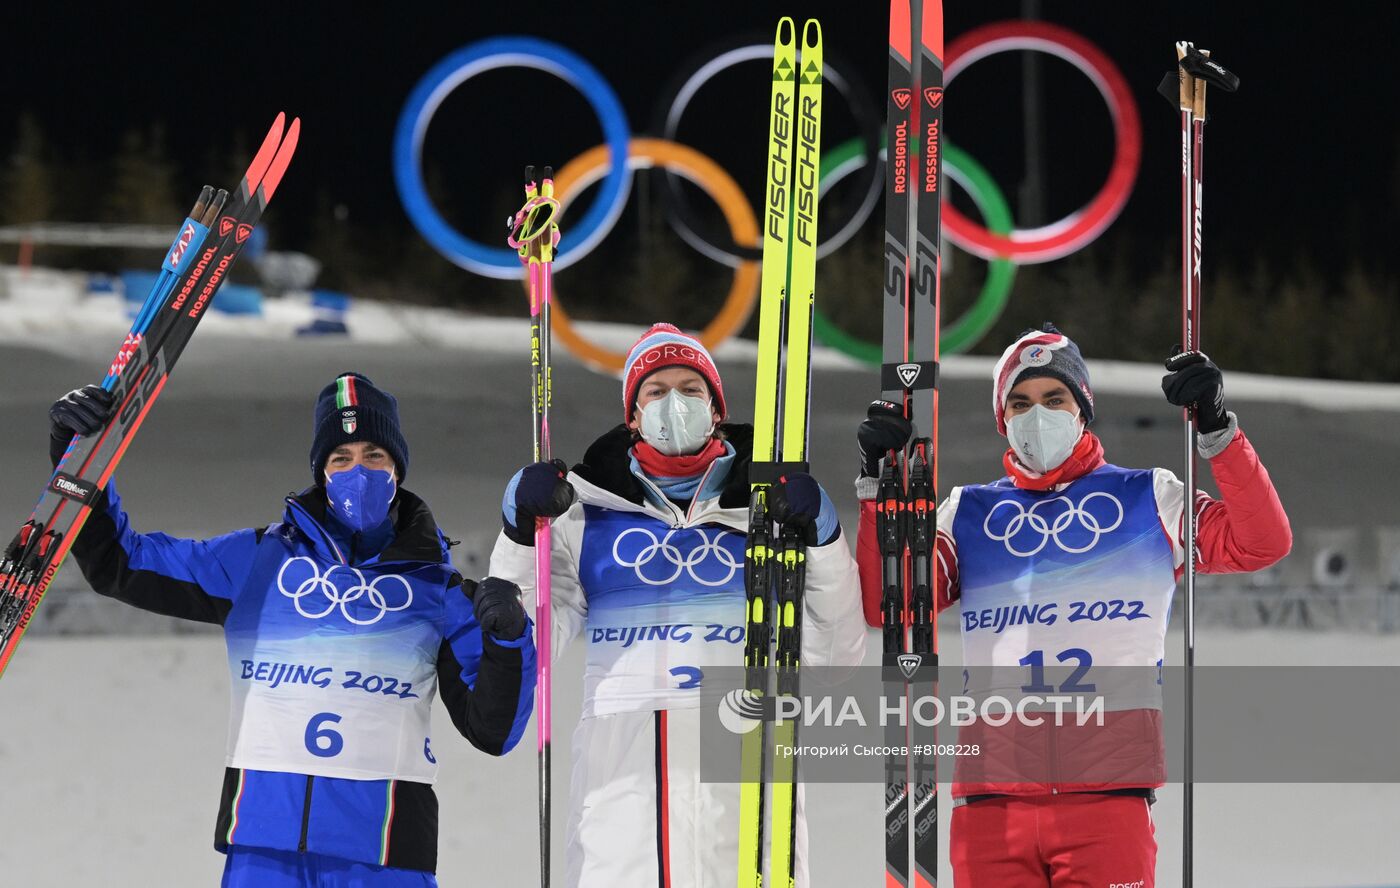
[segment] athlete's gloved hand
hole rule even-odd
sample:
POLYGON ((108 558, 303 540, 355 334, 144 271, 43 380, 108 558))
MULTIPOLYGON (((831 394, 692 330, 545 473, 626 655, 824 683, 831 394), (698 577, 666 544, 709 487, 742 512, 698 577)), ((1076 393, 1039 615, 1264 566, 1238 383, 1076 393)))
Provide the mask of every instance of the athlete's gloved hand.
POLYGON ((781 477, 772 487, 770 509, 774 518, 781 523, 795 526, 802 530, 807 545, 827 545, 839 535, 840 527, 834 507, 825 492, 811 475, 806 473, 791 473, 781 477))
POLYGON ((861 474, 865 477, 880 477, 880 463, 890 450, 902 450, 912 436, 912 425, 904 415, 902 407, 890 401, 876 400, 868 407, 867 418, 859 426, 857 435, 861 461, 861 474))
POLYGON ((555 518, 567 511, 577 498, 572 484, 567 481, 568 467, 562 460, 556 459, 551 462, 540 462, 529 465, 517 472, 508 483, 503 499, 502 507, 504 528, 508 537, 519 544, 534 546, 535 518, 555 518))
POLYGON ((477 621, 485 632, 498 641, 515 641, 524 634, 528 621, 525 610, 520 601, 521 591, 517 585, 507 580, 494 577, 486 577, 474 586, 474 590, 470 595, 477 621))
POLYGON ((112 393, 97 385, 88 385, 69 392, 53 404, 49 410, 50 424, 50 455, 52 463, 56 468, 74 435, 88 436, 100 431, 105 425, 113 410, 114 400, 112 393))
POLYGON ((1183 352, 1179 350, 1165 361, 1165 367, 1170 372, 1163 377, 1162 388, 1168 402, 1180 407, 1191 407, 1195 409, 1197 431, 1204 434, 1224 429, 1229 423, 1223 395, 1223 377, 1219 368, 1204 354, 1198 351, 1183 352))

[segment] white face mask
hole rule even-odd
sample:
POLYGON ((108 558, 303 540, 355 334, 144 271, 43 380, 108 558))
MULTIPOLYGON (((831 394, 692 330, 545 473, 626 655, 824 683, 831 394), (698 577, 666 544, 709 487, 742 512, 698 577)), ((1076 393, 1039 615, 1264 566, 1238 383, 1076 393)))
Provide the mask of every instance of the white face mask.
POLYGON ((643 439, 661 453, 673 456, 695 453, 703 447, 714 429, 713 412, 709 399, 686 396, 673 388, 666 396, 646 403, 641 410, 640 432, 643 439))
POLYGON ((1008 440, 1020 461, 1027 467, 1041 475, 1058 467, 1069 457, 1083 432, 1078 413, 1049 409, 1037 403, 1029 411, 1006 418, 1008 440))

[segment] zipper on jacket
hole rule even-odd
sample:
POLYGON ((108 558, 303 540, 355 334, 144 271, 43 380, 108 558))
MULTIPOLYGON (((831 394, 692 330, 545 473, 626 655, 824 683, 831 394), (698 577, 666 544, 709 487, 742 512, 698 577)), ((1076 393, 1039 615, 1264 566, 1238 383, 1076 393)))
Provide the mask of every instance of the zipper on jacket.
POLYGON ((301 853, 307 853, 307 842, 311 809, 314 775, 307 775, 307 781, 305 799, 298 850, 301 853))
POLYGON ((287 501, 290 507, 300 511, 319 532, 329 548, 344 565, 349 563, 334 541, 316 519, 299 503, 293 497, 288 497, 287 501))

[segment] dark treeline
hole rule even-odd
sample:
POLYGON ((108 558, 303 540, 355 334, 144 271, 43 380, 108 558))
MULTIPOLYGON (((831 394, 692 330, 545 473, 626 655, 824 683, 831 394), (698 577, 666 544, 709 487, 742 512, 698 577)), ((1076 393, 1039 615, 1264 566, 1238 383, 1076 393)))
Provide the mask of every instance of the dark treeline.
MULTIPOLYGON (((1250 255, 1212 253, 1207 237, 1203 347, 1224 367, 1253 372, 1325 378, 1400 382, 1400 282, 1389 259, 1271 244, 1250 255)), ((994 354, 1022 329, 1053 319, 1097 359, 1160 361, 1179 338, 1179 273, 1173 239, 1147 241, 1118 225, 1090 247, 1061 261, 1019 268, 1009 305, 971 353, 994 354)), ((524 311, 520 286, 470 275, 436 254, 400 213, 372 220, 356 218, 330 189, 318 183, 309 201, 288 201, 267 219, 274 249, 304 251, 324 263, 318 285, 366 298, 449 306, 490 315, 524 311)), ((0 173, 0 225, 53 221, 174 224, 198 188, 166 154, 166 134, 158 127, 125 133, 116 155, 102 159, 54 150, 32 117, 23 116, 0 173)), ((664 319, 698 329, 713 315, 729 288, 731 271, 694 252, 667 229, 661 190, 640 174, 633 197, 617 228, 594 255, 558 275, 559 297, 575 318, 644 323, 664 319)), ((882 261, 879 208, 855 239, 819 265, 818 298, 824 309, 842 329, 875 342, 879 340, 882 261)), ((159 257, 132 251, 40 247, 33 257, 38 264, 106 272, 153 264, 159 257)), ((954 250, 943 278, 945 328, 972 302, 985 276, 985 262, 954 250)), ((220 184, 232 185, 247 161, 247 136, 192 166, 221 173, 220 184)), ((471 216, 503 219, 516 207, 516 188, 502 187, 496 195, 474 195, 471 216)), ((440 210, 451 219, 467 213, 461 196, 441 199, 440 210)), ((433 194, 444 194, 443 176, 429 164, 427 176, 433 194)), ((852 197, 837 190, 822 211, 852 197)), ((0 262, 13 262, 14 247, 5 245, 0 262)))

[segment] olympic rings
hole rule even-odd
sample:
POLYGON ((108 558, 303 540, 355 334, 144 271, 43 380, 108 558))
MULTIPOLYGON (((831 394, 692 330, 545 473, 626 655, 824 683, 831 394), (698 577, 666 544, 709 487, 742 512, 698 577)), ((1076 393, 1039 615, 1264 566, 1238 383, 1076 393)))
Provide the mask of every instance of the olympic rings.
POLYGON ((630 131, 621 103, 608 83, 585 59, 554 43, 522 36, 485 39, 457 50, 435 65, 415 86, 400 115, 395 133, 393 150, 395 181, 406 212, 427 241, 446 258, 469 271, 501 280, 520 277, 520 263, 515 251, 474 242, 457 231, 439 214, 428 196, 422 173, 422 146, 430 120, 448 94, 476 75, 502 67, 529 67, 555 75, 582 93, 598 115, 612 160, 598 198, 584 215, 571 221, 568 244, 555 259, 556 270, 565 268, 591 251, 614 226, 625 205, 630 187, 630 171, 625 161, 630 131))
POLYGON ((277 573, 276 581, 280 594, 293 600, 296 611, 304 617, 315 620, 327 617, 338 605, 344 618, 352 624, 363 626, 376 624, 388 614, 406 610, 413 602, 412 586, 405 577, 395 574, 383 574, 368 582, 363 571, 347 565, 328 565, 325 574, 321 573, 314 560, 306 556, 296 556, 285 561, 277 573), (310 575, 289 590, 284 581, 289 566, 303 562, 310 567, 310 575), (402 587, 404 598, 402 603, 391 606, 379 586, 390 581, 397 581, 402 587), (364 596, 370 604, 379 611, 370 619, 361 619, 354 614, 349 606, 364 596), (330 579, 338 568, 353 574, 358 582, 343 591, 330 579), (324 609, 317 611, 305 610, 301 601, 313 592, 320 592, 325 600, 324 609))
POLYGON ((717 529, 712 540, 703 529, 693 528, 701 541, 686 554, 671 540, 684 529, 677 528, 669 529, 660 540, 647 527, 630 527, 616 537, 612 549, 613 561, 620 567, 632 568, 638 580, 649 586, 670 586, 685 572, 693 582, 706 587, 722 587, 729 583, 741 567, 743 559, 722 545, 725 532, 717 529), (625 560, 621 551, 623 540, 632 534, 639 534, 648 541, 630 560, 625 560), (727 571, 723 577, 707 579, 696 568, 707 563, 707 555, 714 554, 713 562, 727 571), (645 569, 659 554, 666 564, 653 571, 663 576, 649 576, 645 569), (667 572, 666 565, 674 569, 667 572))
POLYGON ((1069 62, 1089 78, 1103 96, 1113 120, 1116 140, 1115 158, 1103 187, 1086 206, 1054 223, 1033 229, 1013 229, 1009 235, 999 235, 969 220, 950 205, 944 205, 943 228, 950 242, 983 258, 1010 257, 1022 264, 1045 262, 1064 257, 1091 243, 1116 218, 1128 199, 1141 159, 1141 134, 1137 106, 1120 71, 1096 46, 1070 30, 1042 22, 1008 21, 981 26, 955 39, 948 47, 944 86, 946 90, 959 72, 978 60, 1013 49, 1045 52, 1069 62))
POLYGON ((1036 556, 1052 539, 1060 550, 1070 554, 1082 554, 1094 548, 1104 534, 1111 533, 1122 524, 1125 514, 1122 502, 1112 494, 1104 491, 1095 491, 1088 494, 1077 504, 1064 495, 1036 502, 1027 509, 1014 499, 1004 499, 996 503, 989 511, 984 521, 984 532, 989 540, 1002 542, 1008 554, 1020 557, 1036 556), (1087 506, 1096 497, 1104 498, 1117 512, 1112 521, 1101 522, 1097 516, 1088 511, 1087 506), (1084 546, 1066 543, 1060 535, 1076 525, 1083 533, 1092 535, 1084 546), (1038 542, 1026 551, 1012 544, 1027 528, 1039 537, 1038 542), (999 533, 993 530, 993 520, 1004 505, 1015 511, 999 533), (1048 521, 1039 512, 1043 507, 1047 512, 1058 503, 1063 503, 1067 508, 1048 521))
MULTIPOLYGON (((742 191, 724 169, 694 149, 661 139, 635 138, 628 143, 627 165, 629 170, 659 165, 680 175, 704 189, 719 206, 728 224, 735 243, 757 243, 760 229, 753 210, 742 191)), ((711 350, 740 330, 748 320, 757 298, 759 279, 759 262, 745 260, 738 263, 728 295, 719 312, 699 334, 700 341, 711 350)), ((626 365, 626 352, 613 350, 587 340, 576 330, 562 306, 556 285, 551 305, 553 334, 577 357, 595 370, 620 374, 626 365)), ((611 164, 609 147, 601 144, 569 161, 555 176, 555 196, 563 208, 579 192, 600 178, 611 164)))
MULTIPOLYGON (((958 320, 941 332, 940 345, 942 352, 960 353, 975 344, 997 320, 1006 305, 1016 272, 1015 262, 1002 258, 990 259, 987 277, 976 300, 958 320)), ((1002 234, 1010 231, 1013 223, 1010 208, 989 173, 958 147, 946 140, 943 144, 945 167, 948 177, 968 191, 992 232, 1002 234)), ((882 345, 862 340, 840 329, 817 307, 814 311, 814 333, 822 342, 855 359, 873 365, 879 365, 883 359, 882 345)), ((833 185, 867 161, 860 153, 858 140, 849 140, 822 158, 819 175, 824 189, 833 185)))
MULTIPOLYGON (((685 76, 674 80, 658 105, 652 127, 665 139, 675 141, 681 119, 695 94, 719 73, 741 63, 760 60, 772 61, 773 53, 772 40, 752 42, 747 39, 725 44, 722 51, 698 64, 692 63, 682 68, 685 76)), ((716 262, 732 266, 744 259, 758 261, 763 256, 760 245, 734 242, 726 244, 711 233, 706 233, 674 175, 668 172, 665 176, 667 195, 673 212, 666 214, 671 227, 692 248, 716 262)), ((867 97, 870 93, 857 78, 842 73, 841 68, 850 69, 844 63, 838 66, 829 54, 823 64, 823 82, 834 88, 850 108, 861 134, 856 142, 863 147, 866 160, 876 157, 881 136, 881 123, 867 97)), ((818 242, 817 258, 821 259, 838 249, 852 238, 873 212, 883 187, 878 164, 866 163, 869 174, 861 202, 835 225, 835 232, 824 242, 818 242)))

